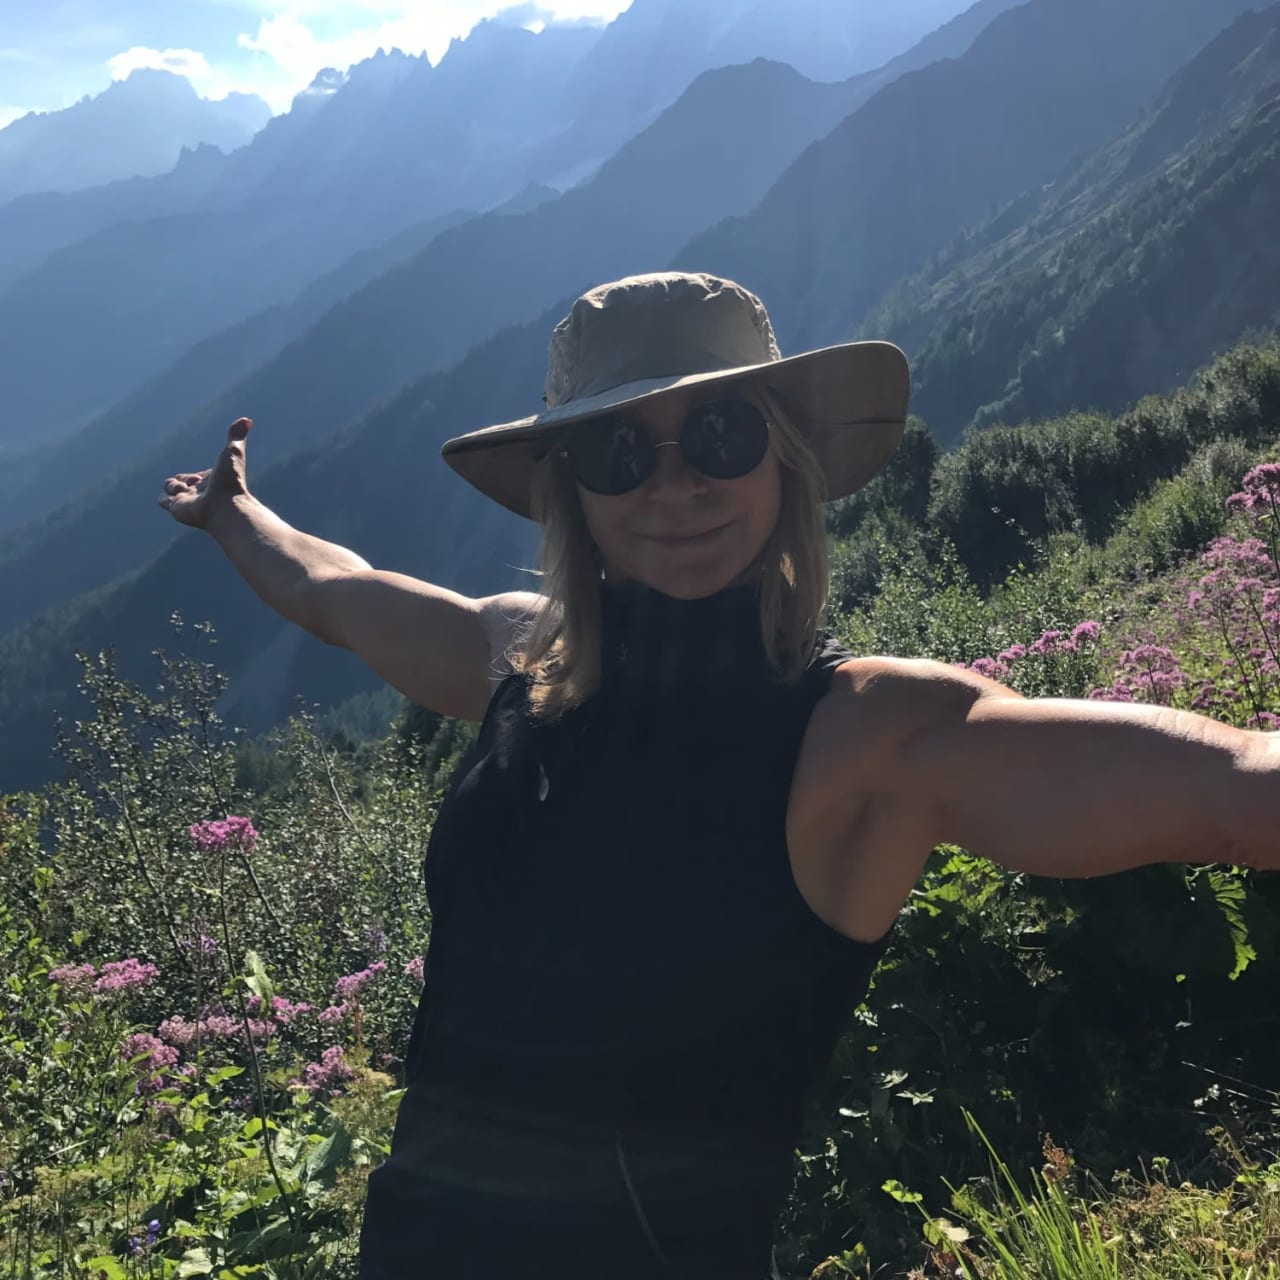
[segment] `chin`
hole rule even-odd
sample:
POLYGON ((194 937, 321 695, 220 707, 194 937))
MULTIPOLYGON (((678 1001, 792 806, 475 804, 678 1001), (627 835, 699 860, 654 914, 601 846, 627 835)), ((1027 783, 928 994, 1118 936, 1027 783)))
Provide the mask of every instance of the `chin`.
POLYGON ((647 571, 637 572, 633 576, 654 590, 672 598, 682 600, 694 600, 709 597, 738 584, 742 579, 747 566, 720 563, 704 565, 667 565, 647 567, 647 571))

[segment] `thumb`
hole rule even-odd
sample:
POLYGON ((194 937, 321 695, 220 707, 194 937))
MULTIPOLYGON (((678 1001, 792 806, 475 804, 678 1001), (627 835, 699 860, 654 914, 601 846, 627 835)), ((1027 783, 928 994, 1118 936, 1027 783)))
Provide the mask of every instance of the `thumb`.
POLYGON ((242 417, 234 421, 228 429, 228 443, 240 443, 245 440, 253 425, 253 419, 242 417))

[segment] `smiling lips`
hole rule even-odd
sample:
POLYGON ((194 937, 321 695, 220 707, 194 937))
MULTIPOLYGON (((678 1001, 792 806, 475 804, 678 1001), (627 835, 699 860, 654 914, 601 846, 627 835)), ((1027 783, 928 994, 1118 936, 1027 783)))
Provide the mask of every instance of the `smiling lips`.
POLYGON ((651 540, 664 545, 677 546, 692 546, 711 541, 714 537, 728 527, 727 523, 702 532, 687 534, 652 534, 644 535, 651 540))

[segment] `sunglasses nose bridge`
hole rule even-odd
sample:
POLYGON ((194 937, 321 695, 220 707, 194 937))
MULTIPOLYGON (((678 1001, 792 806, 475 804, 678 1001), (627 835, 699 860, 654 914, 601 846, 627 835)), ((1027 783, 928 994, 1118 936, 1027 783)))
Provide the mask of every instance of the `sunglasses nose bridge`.
POLYGON ((708 478, 690 464, 681 447, 681 440, 653 442, 657 466, 651 481, 661 488, 702 489, 708 482, 708 478), (660 451, 667 448, 675 449, 673 454, 664 456, 660 451))

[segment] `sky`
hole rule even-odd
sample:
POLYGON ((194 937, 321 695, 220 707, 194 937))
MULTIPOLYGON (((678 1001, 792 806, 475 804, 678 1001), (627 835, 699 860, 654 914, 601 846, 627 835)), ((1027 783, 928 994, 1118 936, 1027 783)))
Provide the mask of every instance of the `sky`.
POLYGON ((464 35, 480 20, 506 10, 509 19, 536 27, 549 20, 612 20, 631 0, 539 0, 512 8, 511 0, 0 0, 0 128, 31 110, 54 111, 103 90, 138 67, 162 67, 187 76, 201 96, 218 99, 233 91, 258 93, 276 113, 287 110, 293 96, 324 66, 345 68, 383 48, 397 48, 438 61, 452 37, 464 35))

